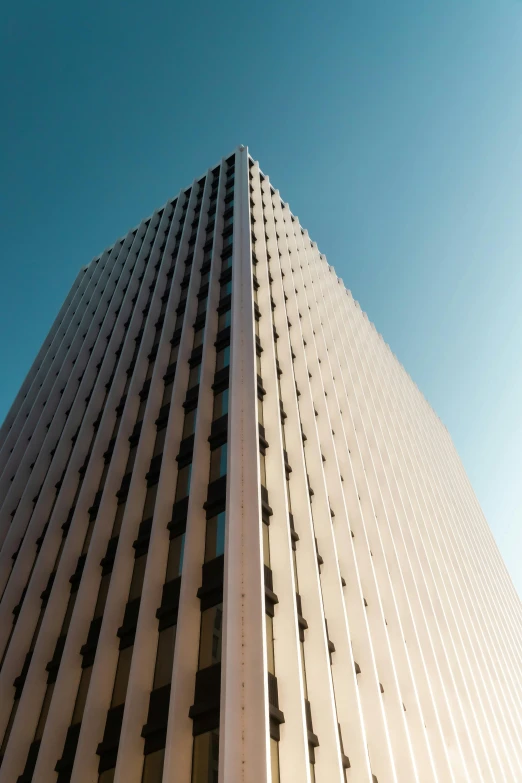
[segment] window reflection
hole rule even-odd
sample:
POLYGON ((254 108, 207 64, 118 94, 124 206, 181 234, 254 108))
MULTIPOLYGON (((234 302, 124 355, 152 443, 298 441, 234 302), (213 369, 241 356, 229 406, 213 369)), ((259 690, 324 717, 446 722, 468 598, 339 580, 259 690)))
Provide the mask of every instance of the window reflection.
POLYGON ((200 380, 201 370, 201 364, 199 364, 190 368, 188 383, 188 389, 189 389, 199 384, 200 380))
POLYGON ((119 651, 119 655, 112 698, 111 703, 111 707, 119 706, 125 702, 126 693, 130 670, 133 650, 133 645, 132 645, 119 651))
POLYGON ((199 660, 199 669, 206 668, 221 661, 222 626, 223 608, 221 603, 202 612, 201 617, 200 651, 199 660))
POLYGON ((145 756, 143 774, 142 779, 142 783, 161 783, 163 771, 165 750, 163 748, 145 756))
POLYGON ((175 501, 185 498, 189 493, 191 473, 192 467, 192 463, 191 463, 179 469, 176 491, 175 501))
POLYGON ((184 418, 184 422, 182 434, 182 439, 187 438, 195 432, 195 424, 197 412, 197 407, 186 413, 184 418))
POLYGON ((159 688, 170 683, 171 681, 174 650, 176 634, 176 624, 166 628, 159 633, 157 654, 153 684, 153 689, 159 688))
POLYGON ((148 555, 144 554, 135 559, 129 592, 128 601, 131 601, 141 596, 142 588, 144 579, 147 556, 148 555))
POLYGON ((271 768, 271 773, 272 783, 279 783, 280 779, 279 768, 279 763, 278 742, 272 738, 270 740, 271 768))
POLYGON ((171 539, 169 543, 169 549, 167 565, 166 580, 164 581, 168 582, 176 578, 181 575, 185 538, 185 534, 184 534, 171 539))
POLYGON ((74 708, 71 725, 78 723, 82 720, 83 714, 92 672, 92 666, 87 668, 83 668, 78 689, 78 691, 74 708))
POLYGON ((218 513, 218 515, 207 520, 205 551, 205 562, 207 562, 223 554, 224 554, 225 532, 225 512, 218 513))
POLYGON ((227 474, 227 442, 211 452, 210 467, 210 483, 227 474))
POLYGON ((214 399, 213 414, 213 419, 215 420, 228 413, 229 390, 228 388, 215 395, 214 399))
POLYGON ((229 366, 230 362, 230 346, 228 346, 223 349, 217 352, 216 357, 216 372, 222 369, 225 367, 229 366))
POLYGON ((226 328, 231 326, 231 310, 229 309, 219 315, 218 322, 218 332, 226 328))
POLYGON ((153 486, 147 488, 142 517, 143 520, 151 518, 153 516, 157 492, 158 485, 154 484, 153 486))
POLYGON ((194 738, 193 760, 192 783, 218 783, 219 742, 219 729, 199 735, 194 738))
POLYGON ((275 676, 274 650, 273 635, 273 618, 266 614, 265 615, 266 632, 267 654, 267 665, 268 671, 275 676))

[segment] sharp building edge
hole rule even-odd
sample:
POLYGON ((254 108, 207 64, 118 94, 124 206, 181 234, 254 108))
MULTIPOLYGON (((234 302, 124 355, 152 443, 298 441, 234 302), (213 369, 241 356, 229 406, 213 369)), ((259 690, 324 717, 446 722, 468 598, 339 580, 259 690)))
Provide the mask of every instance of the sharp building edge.
POLYGON ((239 147, 80 271, 0 431, 0 783, 515 783, 522 780, 521 604, 445 427, 245 147, 239 147))

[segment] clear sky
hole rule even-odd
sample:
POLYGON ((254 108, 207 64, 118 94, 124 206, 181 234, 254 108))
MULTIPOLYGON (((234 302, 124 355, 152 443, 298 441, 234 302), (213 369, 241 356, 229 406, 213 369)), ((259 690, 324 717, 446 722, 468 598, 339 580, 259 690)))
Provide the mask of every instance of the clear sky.
POLYGON ((163 0, 78 2, 21 0, 3 5, 0 38, 2 121, 0 128, 1 171, 0 416, 2 420, 80 266, 240 143, 245 143, 369 315, 449 429, 520 594, 522 590, 522 163, 522 0, 288 0, 253 2, 196 0, 186 3, 163 0))

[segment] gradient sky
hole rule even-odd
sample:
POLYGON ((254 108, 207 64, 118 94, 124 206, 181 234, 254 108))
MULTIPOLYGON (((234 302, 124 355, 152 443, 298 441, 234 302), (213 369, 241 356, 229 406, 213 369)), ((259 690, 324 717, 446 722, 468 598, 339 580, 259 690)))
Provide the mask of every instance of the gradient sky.
POLYGON ((91 0, 87 3, 21 1, 3 5, 0 38, 0 77, 4 119, 0 127, 1 170, 0 421, 5 415, 80 266, 240 143, 246 145, 354 294, 449 429, 520 594, 522 590, 522 226, 522 1, 510 0, 333 0, 321 3, 293 0, 193 2, 91 0))

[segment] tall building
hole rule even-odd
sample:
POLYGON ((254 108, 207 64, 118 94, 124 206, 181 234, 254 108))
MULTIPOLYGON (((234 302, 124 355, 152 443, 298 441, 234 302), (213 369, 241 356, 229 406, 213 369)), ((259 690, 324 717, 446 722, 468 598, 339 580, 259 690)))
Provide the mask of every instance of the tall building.
POLYGON ((8 415, 0 434, 0 783, 444 783, 522 782, 522 608, 448 433, 344 285, 244 147, 237 150, 81 270, 8 415))

